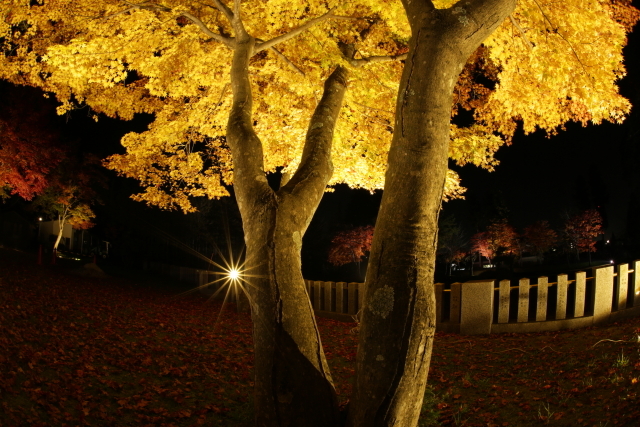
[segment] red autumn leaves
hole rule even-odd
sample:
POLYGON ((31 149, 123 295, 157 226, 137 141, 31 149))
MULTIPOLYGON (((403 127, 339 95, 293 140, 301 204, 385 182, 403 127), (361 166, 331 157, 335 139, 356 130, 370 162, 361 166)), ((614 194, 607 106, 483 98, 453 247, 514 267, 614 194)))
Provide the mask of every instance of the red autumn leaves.
POLYGON ((339 266, 354 262, 360 262, 369 253, 373 238, 374 226, 363 226, 338 233, 332 240, 329 251, 328 260, 332 265, 339 266))
MULTIPOLYGON (((252 330, 249 315, 235 313, 232 306, 224 311, 220 323, 214 323, 221 305, 208 303, 203 296, 180 296, 159 278, 137 274, 136 279, 89 279, 55 268, 34 268, 33 259, 5 250, 0 252, 0 425, 133 425, 178 426, 211 425, 238 427, 251 426, 252 357, 252 330)), ((469 337, 437 332, 421 420, 423 426, 536 426, 545 424, 563 426, 633 426, 640 417, 640 342, 632 339, 640 334, 640 319, 636 318, 603 327, 533 334, 509 334, 469 337)), ((318 326, 341 404, 348 402, 354 374, 357 336, 350 332, 355 325, 319 318, 318 326)))
POLYGON ((0 195, 15 194, 29 201, 38 194, 42 193, 49 183, 49 175, 63 159, 64 153, 59 143, 60 137, 55 125, 52 111, 44 107, 41 99, 42 95, 37 90, 20 88, 4 85, 0 90, 0 96, 6 100, 0 105, 0 195))
POLYGON ((506 219, 492 221, 485 231, 475 234, 471 239, 471 251, 479 254, 490 262, 495 256, 501 255, 512 256, 520 256, 525 250, 533 255, 540 256, 557 246, 576 253, 587 252, 591 253, 596 251, 596 239, 603 233, 602 226, 602 218, 599 212, 593 208, 573 215, 567 218, 560 233, 553 230, 547 221, 538 221, 530 225, 523 230, 522 234, 518 234, 514 227, 509 224, 506 219))

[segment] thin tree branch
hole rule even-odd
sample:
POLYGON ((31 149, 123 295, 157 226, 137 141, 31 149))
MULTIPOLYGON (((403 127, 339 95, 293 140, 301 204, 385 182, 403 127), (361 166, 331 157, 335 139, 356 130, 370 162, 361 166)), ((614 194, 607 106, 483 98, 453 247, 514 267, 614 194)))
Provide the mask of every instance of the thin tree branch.
POLYGON ((224 14, 227 19, 228 19, 230 23, 232 23, 234 16, 234 15, 230 8, 224 4, 221 0, 213 0, 217 9, 224 14))
POLYGON ((257 44, 255 48, 255 53, 268 49, 277 44, 288 40, 292 38, 305 31, 311 27, 325 20, 334 16, 332 12, 336 9, 332 7, 328 12, 321 16, 311 19, 301 26, 292 30, 289 32, 273 38, 273 39, 257 44))
POLYGON ((349 62, 352 65, 357 67, 372 63, 377 63, 395 61, 401 61, 407 59, 407 53, 399 55, 381 56, 377 56, 365 57, 357 59, 350 59, 349 62))
POLYGON ((389 111, 376 108, 360 103, 352 100, 348 102, 359 106, 369 109, 381 112, 392 115, 393 117, 394 113, 389 111))
POLYGON ((602 339, 593 345, 592 348, 593 348, 602 342, 613 342, 615 343, 620 342, 627 343, 638 342, 633 340, 633 339, 628 341, 622 340, 616 340, 606 339, 602 339))
POLYGON ((270 50, 287 63, 291 69, 295 71, 299 74, 304 77, 306 77, 306 74, 296 65, 284 55, 284 54, 274 47, 271 47, 270 50))
POLYGON ((107 20, 113 17, 129 12, 138 8, 134 6, 135 7, 130 7, 121 11, 114 13, 110 15, 105 16, 101 19, 106 20, 107 20))
POLYGON ((332 14, 331 19, 342 20, 369 20, 374 19, 371 17, 359 17, 349 16, 337 15, 333 15, 332 14))
MULTIPOLYGON (((223 36, 210 30, 199 18, 188 12, 184 12, 179 15, 189 20, 196 25, 207 35, 211 38, 226 45, 228 47, 232 49, 235 47, 235 42, 233 38, 223 36)), ((172 12, 171 8, 161 5, 149 2, 137 3, 132 3, 126 0, 121 0, 131 7, 125 11, 135 9, 139 9, 166 12, 172 12)), ((120 13, 119 11, 118 13, 111 15, 107 18, 114 16, 120 13)))
POLYGON ((579 57, 572 43, 561 34, 558 27, 552 22, 546 14, 537 0, 534 0, 541 13, 546 21, 551 25, 553 32, 563 39, 569 46, 576 59, 579 63, 584 71, 587 75, 587 76, 591 77, 590 74, 585 67, 583 63, 579 57))
POLYGON ((185 12, 180 15, 188 19, 198 26, 204 33, 213 39, 223 43, 232 49, 235 45, 232 38, 225 37, 217 33, 212 32, 201 20, 190 13, 185 12))
MULTIPOLYGON (((389 128, 393 133, 394 129, 393 125, 389 124, 389 123, 372 116, 363 111, 359 111, 362 115, 372 121, 380 124, 388 128, 389 128)), ((369 108, 371 107, 366 107, 369 108)))
POLYGON ((530 51, 534 50, 533 49, 533 45, 527 38, 525 33, 514 18, 513 15, 509 15, 510 20, 511 22, 514 26, 520 33, 530 51))

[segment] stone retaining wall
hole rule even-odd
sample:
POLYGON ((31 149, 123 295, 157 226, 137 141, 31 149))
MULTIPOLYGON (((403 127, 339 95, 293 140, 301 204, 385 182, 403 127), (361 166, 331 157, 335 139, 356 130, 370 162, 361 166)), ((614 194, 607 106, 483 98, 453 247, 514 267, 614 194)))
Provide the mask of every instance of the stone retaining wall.
MULTIPOLYGON (((533 285, 530 279, 524 278, 515 283, 508 280, 478 280, 448 285, 436 284, 436 327, 438 331, 466 334, 477 334, 550 331, 596 325, 629 317, 640 315, 640 260, 632 263, 593 268, 589 273, 582 271, 571 275, 559 274, 553 283, 546 277, 538 277, 533 285)), ((364 291, 364 283, 328 282, 305 280, 307 291, 317 315, 338 320, 353 322, 362 306, 364 291)), ((151 262, 146 264, 146 268, 201 287, 202 291, 211 295, 218 291, 223 281, 216 282, 222 275, 212 272, 151 262)))

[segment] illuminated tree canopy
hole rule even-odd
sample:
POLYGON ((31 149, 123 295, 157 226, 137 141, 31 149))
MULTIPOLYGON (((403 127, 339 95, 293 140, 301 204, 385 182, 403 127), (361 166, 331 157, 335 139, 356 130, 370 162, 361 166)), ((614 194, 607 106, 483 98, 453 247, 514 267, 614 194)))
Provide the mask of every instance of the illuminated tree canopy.
MULTIPOLYGON (((214 0, 208 3, 186 0, 132 3, 120 0, 46 1, 36 5, 17 0, 5 3, 0 29, 5 54, 0 63, 0 76, 13 82, 37 86, 56 95, 60 103, 59 114, 84 105, 107 116, 131 119, 137 112, 156 115, 147 132, 127 134, 122 141, 128 153, 110 158, 109 166, 125 175, 138 179, 147 190, 136 198, 167 208, 193 209, 188 196, 220 197, 227 194, 224 184, 233 183, 232 162, 224 136, 231 99, 229 76, 234 31, 214 0)), ((245 2, 242 11, 243 23, 259 41, 249 66, 254 97, 255 129, 264 146, 264 168, 267 173, 282 167, 293 174, 301 156, 306 126, 321 93, 322 83, 337 63, 350 67, 350 84, 337 126, 333 148, 334 172, 330 184, 344 182, 353 187, 382 188, 400 74, 410 32, 400 1, 361 0, 347 3, 299 1, 294 8, 287 1, 245 2), (338 41, 355 44, 357 52, 353 60, 344 57, 338 47, 338 41)), ((615 81, 625 74, 621 56, 627 32, 638 15, 623 1, 555 1, 521 0, 512 14, 470 59, 454 92, 454 114, 460 109, 473 109, 476 124, 460 128, 453 124, 450 157, 460 164, 471 163, 490 169, 497 163, 492 154, 513 134, 519 121, 528 133, 540 128, 552 133, 568 121, 599 123, 603 120, 619 122, 629 110, 629 102, 619 95, 615 81)), ((456 173, 448 172, 447 195, 453 198, 461 194, 456 173)), ((454 1, 435 1, 437 7, 451 7, 454 1)), ((470 19, 461 12, 460 19, 470 19)))

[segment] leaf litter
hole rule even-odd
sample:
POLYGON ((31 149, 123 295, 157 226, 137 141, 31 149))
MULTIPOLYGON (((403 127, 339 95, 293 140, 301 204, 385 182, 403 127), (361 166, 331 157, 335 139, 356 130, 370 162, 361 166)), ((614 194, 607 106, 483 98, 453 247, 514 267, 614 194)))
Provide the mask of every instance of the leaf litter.
MULTIPOLYGON (((200 295, 179 296, 155 286, 154 279, 88 278, 70 274, 62 268, 35 267, 30 259, 2 249, 0 264, 0 426, 37 425, 252 426, 253 412, 251 393, 253 357, 250 315, 236 312, 230 304, 224 309, 219 324, 214 324, 221 307, 200 295)), ((635 318, 604 326, 557 332, 477 336, 437 333, 419 426, 640 426, 640 318, 635 318)), ((317 318, 323 343, 342 407, 347 404, 354 378, 357 337, 353 332, 355 324, 317 318)))

